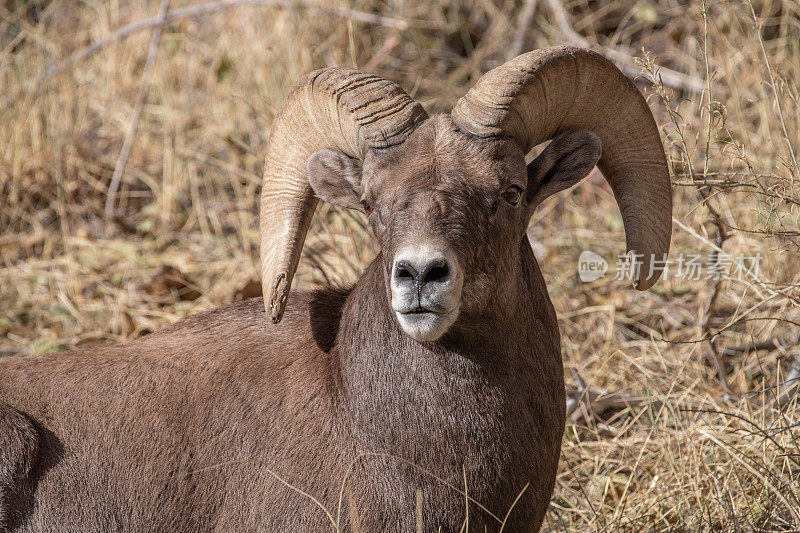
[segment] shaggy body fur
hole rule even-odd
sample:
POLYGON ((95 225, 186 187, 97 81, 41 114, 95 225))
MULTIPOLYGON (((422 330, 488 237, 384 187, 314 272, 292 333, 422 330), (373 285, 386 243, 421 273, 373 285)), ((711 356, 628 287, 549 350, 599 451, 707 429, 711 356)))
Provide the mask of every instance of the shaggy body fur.
MULTIPOLYGON (((115 347, 0 361, 0 516, 3 529, 18 531, 215 531, 324 531, 333 529, 328 518, 313 502, 277 480, 269 470, 318 499, 336 517, 340 488, 347 469, 360 452, 380 452, 407 459, 463 490, 465 475, 470 496, 502 518, 520 491, 530 483, 511 515, 507 531, 525 531, 540 523, 552 490, 564 419, 563 380, 555 316, 527 241, 523 248, 516 304, 501 311, 515 317, 513 331, 497 336, 513 322, 499 315, 495 321, 470 324, 467 319, 433 351, 401 334, 387 302, 371 297, 385 289, 379 256, 353 290, 295 294, 280 328, 271 328, 264 319, 262 299, 254 299, 191 317, 161 332, 115 347)), ((416 469, 393 458, 365 456, 357 460, 344 491, 341 523, 347 531, 356 520, 363 531, 415 531, 417 488, 422 490, 425 530, 459 531, 466 516, 463 496, 416 469)), ((470 506, 470 530, 495 531, 500 525, 475 505, 470 506)))

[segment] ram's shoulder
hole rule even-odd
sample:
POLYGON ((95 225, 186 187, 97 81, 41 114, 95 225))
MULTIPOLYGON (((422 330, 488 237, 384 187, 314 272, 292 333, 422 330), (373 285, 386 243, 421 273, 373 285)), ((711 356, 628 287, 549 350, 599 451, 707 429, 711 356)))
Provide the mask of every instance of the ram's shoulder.
POLYGON ((266 314, 262 297, 244 300, 189 316, 162 330, 145 338, 149 343, 167 339, 196 339, 202 342, 213 339, 217 342, 221 339, 239 343, 251 340, 262 345, 280 344, 285 345, 312 339, 326 352, 332 347, 338 328, 342 308, 351 289, 325 288, 311 291, 293 291, 280 324, 272 324, 266 314))

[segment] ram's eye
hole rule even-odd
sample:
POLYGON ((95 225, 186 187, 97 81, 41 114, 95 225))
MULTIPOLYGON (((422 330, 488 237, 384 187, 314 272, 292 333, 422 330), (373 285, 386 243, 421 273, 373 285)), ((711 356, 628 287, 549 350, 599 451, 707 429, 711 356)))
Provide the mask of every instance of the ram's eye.
POLYGON ((366 214, 370 216, 373 211, 372 207, 369 203, 362 199, 361 204, 366 214))
POLYGON ((516 206, 518 205, 522 197, 523 191, 522 189, 516 186, 512 185, 506 189, 503 193, 503 198, 510 204, 516 206))

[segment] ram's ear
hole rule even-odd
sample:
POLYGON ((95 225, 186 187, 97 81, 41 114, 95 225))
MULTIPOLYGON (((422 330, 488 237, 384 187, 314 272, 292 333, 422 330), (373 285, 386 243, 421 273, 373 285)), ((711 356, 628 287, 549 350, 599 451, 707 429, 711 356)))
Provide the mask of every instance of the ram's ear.
POLYGON ((328 149, 323 149, 312 154, 307 161, 307 173, 309 182, 317 197, 331 204, 352 209, 361 209, 360 201, 361 193, 361 169, 351 158, 340 152, 328 149))
POLYGON ((580 130, 563 134, 553 140, 538 157, 528 164, 527 168, 528 182, 528 204, 534 207, 550 196, 574 185, 588 175, 601 157, 601 142, 597 135, 588 131, 580 130))

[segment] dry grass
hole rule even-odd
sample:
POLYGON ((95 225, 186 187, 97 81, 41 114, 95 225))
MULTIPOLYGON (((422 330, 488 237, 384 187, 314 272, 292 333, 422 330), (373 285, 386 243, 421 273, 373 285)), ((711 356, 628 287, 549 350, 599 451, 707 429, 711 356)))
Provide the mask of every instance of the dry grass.
MULTIPOLYGON (((645 84, 671 159, 676 200, 673 254, 710 254, 716 242, 730 255, 762 256, 759 280, 687 280, 669 276, 648 293, 637 293, 612 276, 586 285, 575 276, 578 253, 590 248, 614 263, 624 244, 620 218, 608 188, 597 174, 547 202, 532 221, 531 235, 543 244, 542 266, 560 321, 569 394, 614 393, 631 401, 599 413, 582 402, 567 425, 558 484, 545 530, 800 531, 799 410, 796 398, 777 406, 789 368, 798 355, 798 232, 800 121, 800 6, 793 0, 736 1, 709 1, 705 18, 700 4, 670 0, 569 0, 565 5, 571 27, 599 50, 614 48, 633 57, 645 50, 662 66, 690 75, 712 91, 689 92, 645 84), (727 395, 708 360, 716 352, 731 390, 727 395), (782 341, 758 350, 733 350, 746 342, 782 341)), ((8 0, 0 10, 0 356, 15 356, 132 339, 199 310, 224 304, 240 296, 258 273, 256 205, 265 140, 276 111, 292 82, 309 70, 328 65, 356 65, 397 81, 432 112, 445 112, 481 73, 502 61, 517 35, 520 2, 357 2, 347 7, 406 20, 408 29, 369 24, 293 1, 290 7, 243 7, 166 23, 150 78, 150 90, 121 185, 114 224, 102 218, 106 194, 139 91, 151 31, 138 32, 36 85, 47 67, 131 22, 157 15, 159 1, 8 0)), ((299 271, 300 284, 352 282, 375 251, 360 216, 324 207, 318 214, 299 271)), ((540 2, 522 41, 526 49, 565 42, 551 2, 540 2)), ((186 1, 173 1, 171 10, 191 5, 186 1)))

